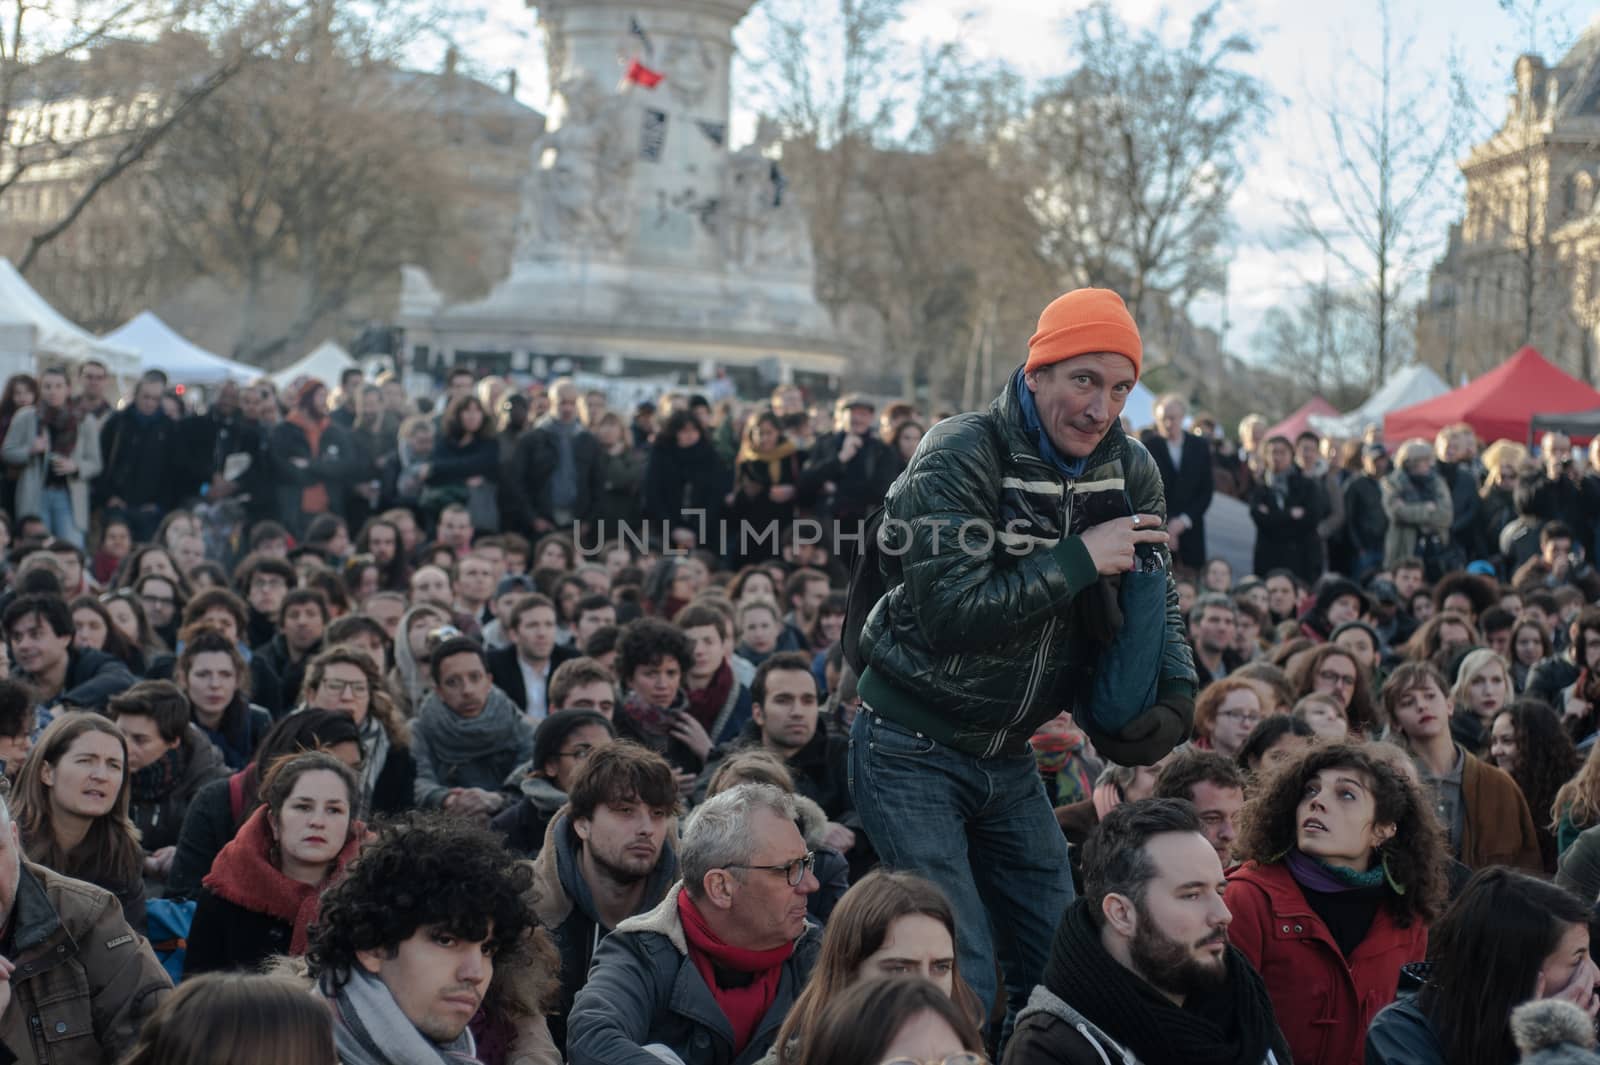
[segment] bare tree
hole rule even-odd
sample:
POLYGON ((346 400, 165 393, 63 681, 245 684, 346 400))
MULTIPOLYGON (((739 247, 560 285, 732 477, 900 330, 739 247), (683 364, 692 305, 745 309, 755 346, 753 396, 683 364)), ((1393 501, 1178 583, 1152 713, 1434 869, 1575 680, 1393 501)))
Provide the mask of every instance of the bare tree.
POLYGON ((1136 309, 1152 291, 1182 309, 1198 294, 1220 288, 1229 201, 1243 177, 1242 151, 1259 129, 1268 107, 1264 84, 1236 65, 1255 51, 1254 41, 1244 33, 1225 34, 1219 25, 1217 3, 1193 17, 1185 39, 1175 47, 1167 42, 1164 22, 1139 33, 1129 27, 1106 0, 1098 0, 1072 21, 1076 69, 1048 86, 1035 103, 1024 134, 1036 183, 1029 202, 1042 228, 1047 252, 1067 277, 1078 283, 1120 287, 1136 309))
POLYGON ((1320 196, 1315 202, 1300 198, 1289 205, 1297 232, 1315 241, 1358 277, 1370 279, 1373 339, 1371 381, 1374 386, 1386 379, 1405 302, 1405 290, 1435 249, 1449 163, 1461 141, 1463 125, 1458 103, 1425 81, 1413 92, 1396 83, 1404 73, 1418 69, 1412 58, 1412 40, 1397 40, 1389 0, 1377 0, 1379 48, 1375 58, 1352 51, 1339 66, 1357 75, 1362 88, 1334 85, 1321 111, 1315 168, 1308 168, 1308 179, 1317 185, 1320 196), (1373 105, 1358 109, 1347 101, 1372 98, 1373 105))
POLYGON ((271 60, 260 62, 198 108, 171 141, 170 168, 152 174, 144 186, 168 237, 187 259, 193 275, 213 279, 238 298, 237 327, 230 346, 235 359, 268 364, 330 324, 332 317, 392 280, 403 262, 433 263, 458 234, 452 220, 460 183, 447 162, 455 150, 432 98, 449 82, 408 74, 373 53, 365 21, 352 15, 347 23, 331 18, 309 24, 271 60))
POLYGON ((26 273, 42 251, 80 221, 94 201, 125 174, 140 165, 195 107, 240 73, 265 31, 286 12, 272 3, 225 0, 0 0, 0 215, 10 215, 9 240, 18 245, 18 268, 26 273), (24 210, 19 196, 33 190, 35 203, 50 202, 50 211, 24 210))

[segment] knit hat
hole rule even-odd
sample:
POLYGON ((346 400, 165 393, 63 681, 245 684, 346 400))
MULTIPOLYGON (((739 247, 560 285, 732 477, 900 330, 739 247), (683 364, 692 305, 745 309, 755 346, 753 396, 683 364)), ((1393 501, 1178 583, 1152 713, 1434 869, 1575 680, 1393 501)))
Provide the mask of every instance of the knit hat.
POLYGON ((1107 289, 1085 288, 1069 292, 1052 301, 1041 314, 1037 331, 1029 342, 1029 355, 1024 367, 1025 372, 1031 372, 1067 359, 1086 354, 1106 352, 1124 355, 1133 363, 1136 379, 1142 368, 1142 344, 1137 326, 1120 296, 1107 289))

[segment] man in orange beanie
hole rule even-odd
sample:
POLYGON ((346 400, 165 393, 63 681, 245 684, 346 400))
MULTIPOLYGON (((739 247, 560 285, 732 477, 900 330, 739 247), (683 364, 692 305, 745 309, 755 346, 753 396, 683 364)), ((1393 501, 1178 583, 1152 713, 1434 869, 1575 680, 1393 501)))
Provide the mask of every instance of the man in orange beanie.
POLYGON ((926 875, 942 886, 958 913, 962 973, 988 1006, 993 1002, 996 945, 1011 1008, 1019 1010, 1042 974, 1055 926, 1073 897, 1067 851, 1027 741, 1039 726, 1069 710, 1103 755, 1124 764, 1152 764, 1189 736, 1196 679, 1172 583, 1161 478, 1148 450, 1124 434, 1118 419, 1143 363, 1139 331, 1122 300, 1110 290, 1085 289, 1067 293, 1045 308, 1025 362, 986 411, 959 415, 936 424, 887 496, 879 550, 886 592, 867 616, 859 637, 861 710, 852 724, 851 789, 862 825, 885 865, 926 875))

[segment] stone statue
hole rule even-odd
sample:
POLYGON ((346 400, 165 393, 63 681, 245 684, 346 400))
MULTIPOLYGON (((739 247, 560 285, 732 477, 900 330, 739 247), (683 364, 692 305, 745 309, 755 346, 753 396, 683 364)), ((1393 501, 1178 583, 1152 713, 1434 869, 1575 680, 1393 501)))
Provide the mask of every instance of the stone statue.
POLYGON ((775 163, 754 146, 729 154, 725 176, 725 206, 724 251, 730 266, 752 271, 789 273, 812 270, 814 261, 808 220, 798 204, 787 193, 775 163))
POLYGON ((614 252, 623 249, 630 227, 631 174, 638 148, 637 133, 626 120, 630 110, 624 99, 607 93, 588 76, 564 80, 559 91, 567 106, 562 123, 536 140, 532 148, 533 169, 524 187, 518 228, 517 259, 557 256, 562 250, 583 249, 614 252))

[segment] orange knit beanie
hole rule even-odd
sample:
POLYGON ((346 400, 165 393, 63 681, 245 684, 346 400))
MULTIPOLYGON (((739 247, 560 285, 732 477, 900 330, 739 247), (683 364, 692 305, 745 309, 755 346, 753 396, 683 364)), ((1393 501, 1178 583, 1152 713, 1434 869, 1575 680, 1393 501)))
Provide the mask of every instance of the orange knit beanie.
POLYGON ((1041 314, 1037 331, 1029 343, 1029 355, 1024 368, 1028 372, 1080 355, 1105 352, 1123 355, 1133 363, 1136 379, 1142 370, 1142 344, 1138 328, 1120 296, 1109 289, 1085 288, 1069 292, 1052 301, 1041 314))

